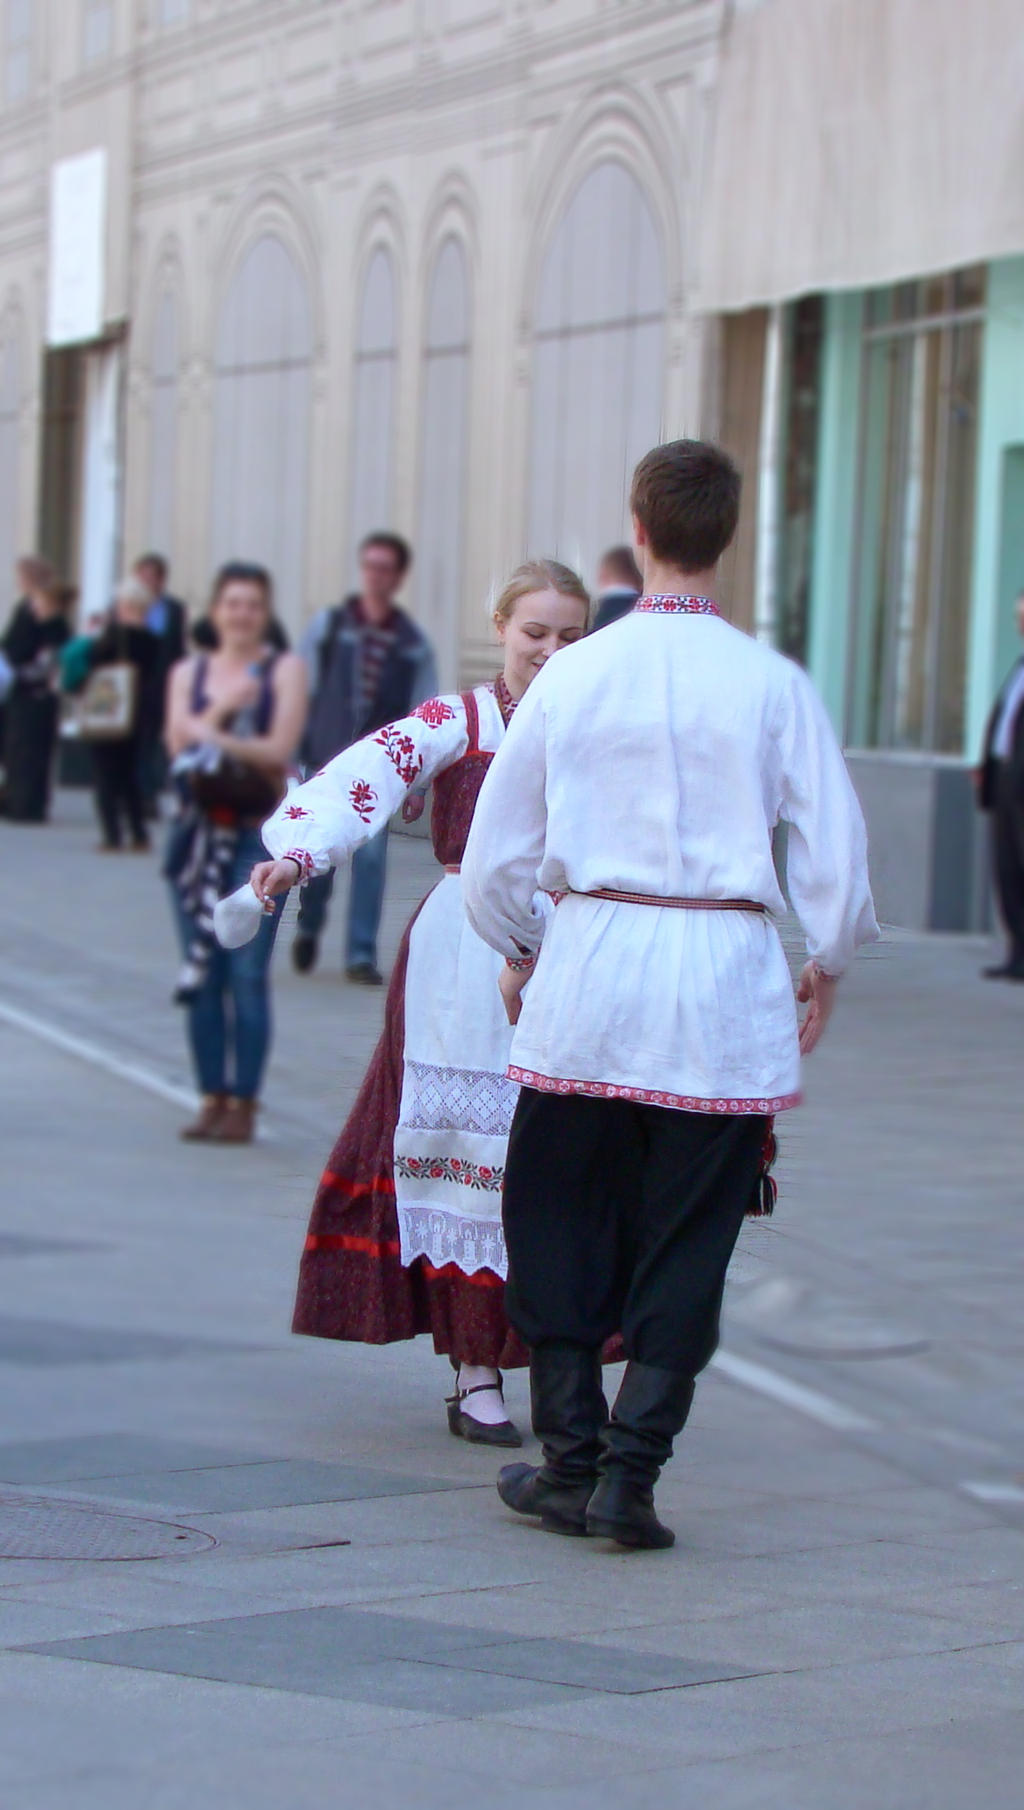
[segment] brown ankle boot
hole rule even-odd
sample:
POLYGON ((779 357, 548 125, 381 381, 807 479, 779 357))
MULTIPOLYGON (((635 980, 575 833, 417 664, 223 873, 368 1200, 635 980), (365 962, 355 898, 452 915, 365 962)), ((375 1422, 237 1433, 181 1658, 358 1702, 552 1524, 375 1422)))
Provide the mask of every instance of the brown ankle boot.
POLYGON ((183 1128, 180 1133, 182 1139, 188 1141, 209 1141, 215 1136, 217 1127, 227 1107, 227 1098, 223 1093, 203 1096, 198 1115, 195 1121, 183 1128))
POLYGON ((233 1144, 251 1143, 254 1135, 257 1104, 254 1100, 229 1096, 212 1135, 216 1141, 233 1144))

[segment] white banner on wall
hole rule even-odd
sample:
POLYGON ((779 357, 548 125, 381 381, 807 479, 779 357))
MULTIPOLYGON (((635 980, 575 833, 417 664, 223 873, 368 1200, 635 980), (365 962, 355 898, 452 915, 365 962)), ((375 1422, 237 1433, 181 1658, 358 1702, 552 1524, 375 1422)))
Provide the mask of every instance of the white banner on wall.
POLYGON ((104 323, 104 296, 107 177, 107 151, 102 147, 57 162, 51 168, 47 344, 54 347, 92 341, 100 336, 104 323))

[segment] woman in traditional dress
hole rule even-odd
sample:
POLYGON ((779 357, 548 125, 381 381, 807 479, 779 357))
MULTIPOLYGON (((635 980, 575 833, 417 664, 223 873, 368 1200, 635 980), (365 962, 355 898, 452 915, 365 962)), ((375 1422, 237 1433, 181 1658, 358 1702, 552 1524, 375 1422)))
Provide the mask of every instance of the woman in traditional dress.
POLYGON ((586 632, 589 600, 579 577, 555 561, 529 561, 513 574, 496 604, 495 622, 505 659, 496 680, 462 694, 436 698, 346 750, 286 798, 262 833, 273 859, 253 868, 252 887, 266 905, 302 879, 340 865, 400 807, 412 818, 422 809, 422 789, 433 780, 432 834, 435 852, 446 873, 409 924, 390 983, 383 1035, 318 1188, 301 1265, 293 1330, 312 1336, 380 1345, 428 1331, 457 1372, 455 1393, 447 1402, 450 1431, 472 1442, 508 1446, 522 1443, 504 1408, 500 1369, 526 1363, 526 1350, 508 1328, 503 1302, 506 1262, 500 1212, 506 1141, 518 1090, 506 1076, 511 1031, 497 987, 503 963, 471 930, 464 914, 459 867, 480 787, 519 699, 548 658, 586 632))

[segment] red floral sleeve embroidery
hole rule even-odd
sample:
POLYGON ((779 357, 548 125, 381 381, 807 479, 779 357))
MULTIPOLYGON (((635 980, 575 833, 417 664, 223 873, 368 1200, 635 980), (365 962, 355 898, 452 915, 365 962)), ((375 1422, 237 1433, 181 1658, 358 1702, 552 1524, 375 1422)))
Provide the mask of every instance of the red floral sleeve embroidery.
POLYGON ((349 795, 352 808, 365 824, 372 820, 373 808, 377 801, 378 793, 365 780, 357 780, 351 785, 349 795))
POLYGON ((288 820, 297 820, 307 817, 311 814, 306 808, 296 804, 292 804, 286 808, 284 815, 288 820))
POLYGON ((426 723, 428 727, 436 728, 453 719, 456 713, 452 707, 439 698, 434 698, 426 701, 417 707, 411 714, 426 723))
POLYGON ((423 758, 412 739, 392 726, 386 726, 380 730, 374 739, 377 744, 383 747, 395 767, 399 777, 407 787, 413 785, 423 766, 423 758))

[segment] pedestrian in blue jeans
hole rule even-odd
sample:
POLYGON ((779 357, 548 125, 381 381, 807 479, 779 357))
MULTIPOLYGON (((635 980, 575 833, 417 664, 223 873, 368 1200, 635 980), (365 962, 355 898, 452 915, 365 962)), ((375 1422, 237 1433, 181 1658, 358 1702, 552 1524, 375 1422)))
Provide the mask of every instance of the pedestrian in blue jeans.
MULTIPOLYGON (((411 551, 400 535, 377 531, 364 539, 359 549, 361 590, 315 618, 302 647, 308 663, 312 699, 303 750, 307 771, 316 772, 347 747, 404 716, 438 691, 434 657, 426 637, 394 600, 411 563, 411 551)), ((361 846, 352 859, 345 961, 347 979, 358 984, 377 986, 383 983, 377 960, 377 938, 384 898, 388 830, 386 825, 373 839, 361 846)), ((296 971, 307 974, 314 966, 333 888, 334 872, 310 880, 302 891, 292 955, 296 971)))
POLYGON ((198 1116, 181 1134, 189 1141, 250 1142, 271 1038, 269 966, 279 915, 268 916, 251 942, 233 951, 219 947, 212 928, 216 901, 238 888, 264 854, 259 825, 285 792, 285 778, 305 723, 307 687, 305 662, 297 655, 276 650, 267 640, 272 614, 272 582, 263 568, 234 562, 218 572, 209 612, 218 633, 217 650, 183 660, 173 668, 169 683, 166 739, 180 812, 172 827, 165 866, 182 946, 183 964, 175 997, 186 1009, 190 1047, 202 1100, 198 1116))

